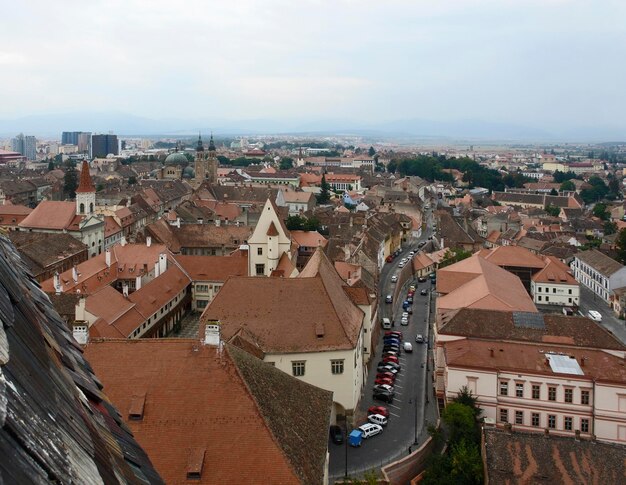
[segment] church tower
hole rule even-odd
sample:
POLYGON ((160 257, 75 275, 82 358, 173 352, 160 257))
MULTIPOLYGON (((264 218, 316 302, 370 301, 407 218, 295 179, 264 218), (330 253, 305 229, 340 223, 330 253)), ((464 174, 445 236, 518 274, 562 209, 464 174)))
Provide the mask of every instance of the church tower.
POLYGON ((206 169, 205 165, 206 157, 200 133, 199 135, 196 149, 195 168, 195 180, 199 185, 205 179, 206 175, 206 169))
POLYGON ((85 159, 82 164, 82 168, 80 174, 80 179, 78 187, 76 190, 76 215, 93 215, 95 212, 96 190, 90 175, 88 162, 85 159))
POLYGON ((211 134, 208 150, 207 166, 206 179, 212 184, 217 184, 217 171, 218 163, 215 145, 214 144, 213 135, 211 134))

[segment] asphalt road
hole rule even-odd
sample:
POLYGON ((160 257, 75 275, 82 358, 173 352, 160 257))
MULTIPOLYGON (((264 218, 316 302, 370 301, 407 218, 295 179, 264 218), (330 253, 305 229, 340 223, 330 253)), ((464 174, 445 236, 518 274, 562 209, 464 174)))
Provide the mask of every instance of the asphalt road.
MULTIPOLYGON (((364 440, 362 446, 357 448, 329 443, 330 458, 329 474, 332 479, 344 476, 346 469, 346 453, 348 476, 355 476, 367 471, 381 466, 407 454, 416 441, 421 444, 427 436, 425 419, 433 419, 435 404, 433 398, 426 403, 431 380, 427 372, 427 359, 428 345, 415 343, 415 336, 420 333, 427 339, 429 314, 428 303, 431 296, 420 296, 420 290, 424 288, 431 290, 431 282, 418 283, 414 280, 409 280, 400 293, 401 298, 391 304, 381 302, 382 308, 379 316, 388 316, 392 310, 396 324, 393 330, 403 331, 403 341, 411 342, 413 346, 413 353, 402 352, 400 356, 401 371, 396 379, 395 386, 395 396, 393 405, 373 400, 372 395, 378 357, 374 357, 363 392, 357 416, 357 426, 367 421, 366 408, 375 405, 386 406, 390 413, 388 424, 381 434, 364 440), (407 326, 401 326, 402 301, 406 296, 410 284, 415 284, 417 288, 414 297, 413 311, 407 326)), ((385 295, 392 292, 393 286, 389 278, 398 270, 398 263, 420 241, 413 241, 392 263, 386 264, 381 274, 379 295, 385 295)), ((376 347, 376 356, 382 355, 382 337, 376 347)), ((427 229, 420 240, 426 240, 430 234, 430 229, 427 229)), ((429 214, 427 228, 432 226, 429 214)))
POLYGON ((612 309, 600 298, 582 284, 580 285, 581 295, 579 309, 580 313, 586 317, 589 310, 595 310, 601 313, 602 317, 602 322, 597 322, 608 330, 624 343, 626 344, 626 323, 623 321, 618 319, 612 309))

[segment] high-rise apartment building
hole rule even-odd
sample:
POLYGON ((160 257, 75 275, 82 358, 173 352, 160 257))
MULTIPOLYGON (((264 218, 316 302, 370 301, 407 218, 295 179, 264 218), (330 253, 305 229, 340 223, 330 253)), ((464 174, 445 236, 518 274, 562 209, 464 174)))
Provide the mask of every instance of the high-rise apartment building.
POLYGON ((117 135, 107 134, 95 134, 91 136, 90 158, 102 157, 106 157, 108 154, 119 155, 119 144, 117 135))
POLYGON ((91 133, 89 132, 83 132, 78 135, 77 144, 78 148, 78 152, 83 153, 88 153, 90 149, 91 137, 91 133))
POLYGON ((29 160, 36 160, 36 138, 33 136, 26 136, 21 133, 12 139, 12 151, 18 152, 24 156, 29 160))
POLYGON ((89 132, 76 131, 72 132, 62 132, 62 136, 61 145, 76 145, 78 148, 78 152, 88 152, 90 143, 91 133, 89 132))

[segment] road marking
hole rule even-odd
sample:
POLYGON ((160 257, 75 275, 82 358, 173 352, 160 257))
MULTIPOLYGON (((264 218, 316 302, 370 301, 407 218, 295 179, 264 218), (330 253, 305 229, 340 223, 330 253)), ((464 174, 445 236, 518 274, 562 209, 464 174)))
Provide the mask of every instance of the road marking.
POLYGON ((397 388, 403 389, 403 387, 397 384, 395 384, 394 387, 397 388))
POLYGON ((400 416, 391 412, 389 414, 391 415, 399 418, 400 416))
POLYGON ((401 408, 392 404, 389 404, 389 406, 394 408, 397 409, 401 410, 401 408))

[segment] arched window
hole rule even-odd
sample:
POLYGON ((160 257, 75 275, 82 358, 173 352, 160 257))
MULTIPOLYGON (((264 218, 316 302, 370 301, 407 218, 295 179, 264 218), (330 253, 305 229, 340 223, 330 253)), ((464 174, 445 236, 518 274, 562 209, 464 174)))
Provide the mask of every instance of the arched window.
POLYGON ((90 213, 93 213, 94 209, 94 207, 93 203, 90 203, 90 213))
POLYGON ((84 203, 80 203, 80 213, 83 214, 84 214, 85 210, 85 206, 84 203))

